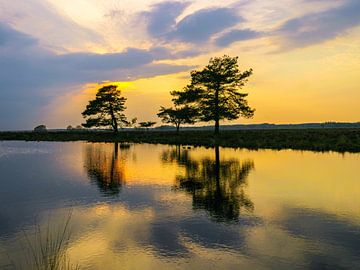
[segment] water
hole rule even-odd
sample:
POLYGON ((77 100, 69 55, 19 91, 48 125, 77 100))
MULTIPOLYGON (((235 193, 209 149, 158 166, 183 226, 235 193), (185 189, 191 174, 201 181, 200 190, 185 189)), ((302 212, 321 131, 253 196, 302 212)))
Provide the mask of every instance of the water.
POLYGON ((181 147, 161 145, 70 142, 63 143, 45 142, 0 142, 0 269, 12 269, 11 261, 24 261, 24 235, 31 235, 36 231, 34 225, 61 224, 71 210, 71 239, 66 251, 70 261, 79 264, 82 269, 326 269, 360 269, 360 199, 359 154, 320 153, 285 150, 281 151, 266 150, 254 151, 243 150, 181 147))

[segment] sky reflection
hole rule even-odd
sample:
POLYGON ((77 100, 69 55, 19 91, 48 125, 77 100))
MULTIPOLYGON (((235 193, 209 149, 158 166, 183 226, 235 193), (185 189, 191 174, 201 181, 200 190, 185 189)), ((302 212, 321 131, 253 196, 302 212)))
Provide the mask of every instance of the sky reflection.
POLYGON ((192 148, 172 146, 140 144, 88 143, 43 143, 1 142, 0 170, 2 177, 0 184, 0 266, 7 264, 6 253, 20 254, 18 243, 23 240, 22 230, 32 233, 34 217, 45 227, 50 212, 51 222, 60 223, 69 208, 74 212, 71 220, 73 236, 67 252, 72 261, 77 262, 86 269, 128 269, 132 268, 157 269, 237 269, 241 267, 255 269, 320 269, 353 269, 360 263, 359 244, 357 240, 360 236, 359 187, 356 165, 359 159, 359 154, 346 154, 287 151, 249 151, 245 150, 192 148), (50 151, 40 151, 46 147, 50 151))

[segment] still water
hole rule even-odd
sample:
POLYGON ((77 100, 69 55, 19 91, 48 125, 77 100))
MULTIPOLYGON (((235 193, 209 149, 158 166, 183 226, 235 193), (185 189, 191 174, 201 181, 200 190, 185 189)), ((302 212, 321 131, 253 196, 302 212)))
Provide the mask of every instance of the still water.
POLYGON ((311 269, 360 269, 360 154, 319 153, 284 150, 280 151, 266 150, 252 151, 246 150, 182 147, 161 145, 70 142, 63 143, 47 142, 0 142, 0 269, 12 269, 11 261, 21 261, 25 257, 22 245, 25 235, 31 235, 36 229, 35 224, 62 223, 67 212, 71 211, 71 239, 66 251, 69 260, 84 269, 311 269))

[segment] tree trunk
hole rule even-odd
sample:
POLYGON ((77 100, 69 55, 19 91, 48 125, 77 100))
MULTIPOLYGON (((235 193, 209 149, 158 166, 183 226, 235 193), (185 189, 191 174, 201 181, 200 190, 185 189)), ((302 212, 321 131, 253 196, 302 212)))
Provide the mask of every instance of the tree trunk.
POLYGON ((180 124, 176 124, 176 132, 179 133, 180 124))
POLYGON ((218 135, 219 133, 219 89, 218 86, 215 90, 215 119, 214 118, 215 122, 215 135, 218 135))
POLYGON ((215 135, 219 135, 219 119, 215 119, 215 135))
POLYGON ((113 111, 112 107, 110 107, 110 113, 112 121, 112 126, 114 130, 115 133, 118 133, 118 126, 116 118, 113 111))
POLYGON ((114 126, 113 126, 115 134, 116 133, 118 133, 118 127, 116 119, 114 119, 114 126))

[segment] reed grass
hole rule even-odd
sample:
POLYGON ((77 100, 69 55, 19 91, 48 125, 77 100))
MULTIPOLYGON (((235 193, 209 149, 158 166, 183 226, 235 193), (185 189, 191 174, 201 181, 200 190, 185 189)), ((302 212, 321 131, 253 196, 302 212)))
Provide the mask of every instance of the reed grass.
POLYGON ((43 229, 39 223, 35 222, 33 234, 23 230, 24 241, 21 245, 21 252, 20 256, 24 257, 11 261, 15 269, 38 270, 76 270, 80 269, 79 265, 73 265, 67 255, 67 250, 68 250, 71 237, 70 220, 71 222, 72 213, 70 211, 62 223, 57 225, 52 224, 49 216, 46 227, 43 229))

